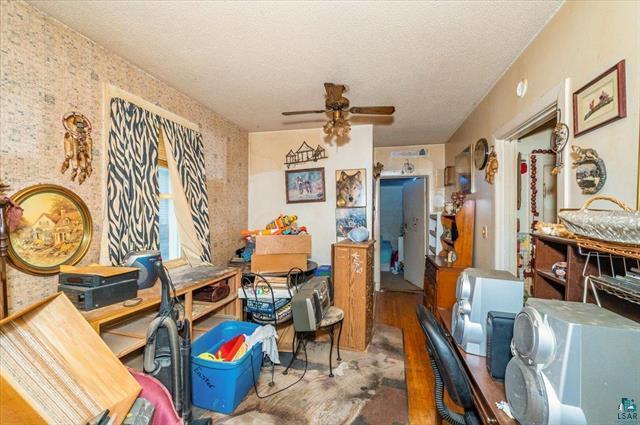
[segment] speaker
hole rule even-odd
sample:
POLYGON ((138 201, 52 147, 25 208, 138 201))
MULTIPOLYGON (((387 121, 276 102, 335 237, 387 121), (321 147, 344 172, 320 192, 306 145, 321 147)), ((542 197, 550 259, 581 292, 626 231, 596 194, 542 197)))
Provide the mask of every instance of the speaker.
POLYGON ((487 354, 486 363, 488 371, 492 378, 500 380, 504 379, 507 365, 512 356, 510 345, 513 337, 513 331, 516 314, 503 312, 491 311, 487 314, 486 333, 486 338, 487 354))
POLYGON ((513 341, 514 357, 509 361, 505 374, 505 393, 513 415, 520 425, 540 425, 637 424, 637 406, 634 400, 640 400, 640 384, 638 362, 640 350, 640 324, 593 304, 543 299, 529 298, 525 307, 517 314, 514 324, 513 341))

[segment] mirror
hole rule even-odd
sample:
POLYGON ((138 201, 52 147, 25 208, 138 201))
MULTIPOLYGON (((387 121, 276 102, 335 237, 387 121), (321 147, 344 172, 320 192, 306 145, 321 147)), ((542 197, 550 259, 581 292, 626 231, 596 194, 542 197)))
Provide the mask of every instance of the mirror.
POLYGON ((455 157, 456 185, 457 191, 467 194, 475 193, 475 185, 473 169, 472 152, 471 146, 469 146, 455 157))

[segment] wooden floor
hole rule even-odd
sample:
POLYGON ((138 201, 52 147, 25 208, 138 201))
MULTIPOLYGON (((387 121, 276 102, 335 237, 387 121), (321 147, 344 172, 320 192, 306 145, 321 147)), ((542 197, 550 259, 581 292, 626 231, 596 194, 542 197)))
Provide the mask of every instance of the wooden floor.
POLYGON ((416 305, 421 303, 423 295, 400 292, 379 292, 377 296, 376 309, 376 322, 398 327, 403 330, 404 340, 405 362, 409 409, 409 417, 411 425, 437 424, 433 392, 434 388, 434 378, 426 351, 424 336, 416 318, 416 305))

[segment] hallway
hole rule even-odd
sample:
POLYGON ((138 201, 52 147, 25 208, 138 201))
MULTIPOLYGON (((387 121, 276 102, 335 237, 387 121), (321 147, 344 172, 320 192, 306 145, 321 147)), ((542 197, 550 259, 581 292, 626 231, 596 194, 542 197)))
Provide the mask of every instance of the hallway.
POLYGON ((433 394, 434 386, 434 377, 426 350, 424 336, 416 318, 416 306, 422 302, 422 294, 417 294, 402 292, 388 292, 377 293, 376 314, 376 322, 398 327, 403 330, 407 390, 408 394, 408 404, 409 418, 411 425, 430 425, 438 423, 433 394))

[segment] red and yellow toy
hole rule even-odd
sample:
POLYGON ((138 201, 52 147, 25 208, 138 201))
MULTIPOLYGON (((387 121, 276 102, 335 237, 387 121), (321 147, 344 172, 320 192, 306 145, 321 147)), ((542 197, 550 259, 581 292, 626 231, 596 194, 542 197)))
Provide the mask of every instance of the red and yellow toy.
POLYGON ((280 214, 278 217, 266 225, 265 229, 257 230, 245 230, 241 231, 241 236, 264 235, 296 235, 307 231, 305 226, 297 227, 297 221, 298 217, 295 215, 288 215, 280 214))

